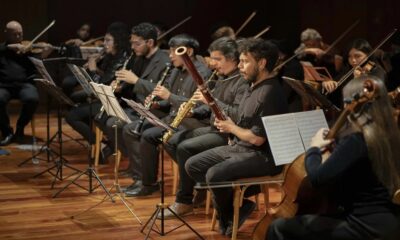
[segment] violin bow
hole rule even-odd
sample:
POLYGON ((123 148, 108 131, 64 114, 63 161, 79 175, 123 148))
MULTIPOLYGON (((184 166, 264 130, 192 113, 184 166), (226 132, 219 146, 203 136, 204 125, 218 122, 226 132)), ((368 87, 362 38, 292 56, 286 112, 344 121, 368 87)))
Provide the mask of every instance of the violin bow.
POLYGON ((341 78, 338 82, 336 89, 338 89, 340 85, 342 85, 347 79, 355 70, 356 69, 364 64, 382 45, 386 43, 386 41, 390 39, 397 31, 397 29, 395 28, 371 51, 359 64, 355 66, 341 78))
POLYGON ((35 41, 37 41, 37 39, 38 39, 49 29, 55 24, 55 20, 54 20, 44 29, 31 41, 30 42, 27 46, 27 48, 30 48, 35 41))
POLYGON ((163 33, 159 36, 158 36, 157 40, 160 40, 161 39, 174 30, 192 18, 192 16, 190 16, 186 18, 168 30, 163 33))
POLYGON ((343 39, 343 37, 347 35, 355 26, 359 24, 360 20, 358 19, 349 27, 334 41, 325 51, 325 53, 328 53, 339 41, 343 39))
POLYGON ((81 46, 89 45, 90 44, 96 41, 100 40, 104 38, 104 36, 101 36, 93 39, 91 39, 87 41, 82 43, 81 46))
POLYGON ((261 36, 265 33, 269 31, 271 27, 272 26, 269 26, 265 28, 260 32, 254 36, 252 37, 255 39, 259 38, 261 36))
POLYGON ((252 13, 246 20, 239 28, 235 33, 235 36, 239 36, 238 35, 243 29, 251 20, 256 15, 256 11, 253 11, 252 13))

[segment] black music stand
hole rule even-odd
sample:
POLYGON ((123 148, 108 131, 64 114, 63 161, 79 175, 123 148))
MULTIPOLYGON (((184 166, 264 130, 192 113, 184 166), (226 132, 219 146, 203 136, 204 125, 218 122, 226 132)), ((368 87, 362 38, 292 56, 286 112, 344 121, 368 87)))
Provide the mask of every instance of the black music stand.
POLYGON ((330 101, 323 95, 313 88, 313 87, 302 81, 294 79, 289 77, 283 76, 282 79, 300 95, 304 100, 310 103, 314 106, 318 106, 319 107, 325 111, 331 110, 335 112, 340 112, 340 109, 330 101))
MULTIPOLYGON (((90 82, 91 87, 98 97, 102 104, 106 112, 109 116, 113 116, 117 118, 117 121, 122 121, 128 123, 132 122, 131 121, 122 108, 119 103, 114 94, 111 86, 107 86, 102 84, 98 84, 93 82, 90 82)), ((116 159, 114 169, 114 176, 115 176, 113 185, 107 193, 107 194, 100 202, 89 208, 71 217, 71 219, 86 212, 98 206, 102 203, 109 197, 112 202, 115 203, 114 197, 118 197, 133 216, 142 224, 141 221, 128 204, 133 205, 133 204, 126 200, 122 192, 119 184, 118 173, 120 161, 117 151, 117 140, 115 145, 115 157, 116 159), (115 188, 116 192, 111 195, 110 192, 115 188)), ((115 139, 117 139, 117 128, 118 122, 113 126, 115 129, 115 139)))
MULTIPOLYGON (((90 193, 91 193, 100 186, 101 186, 108 196, 112 198, 110 193, 105 186, 96 172, 93 166, 94 160, 92 154, 92 146, 93 145, 89 144, 88 155, 88 168, 77 176, 71 181, 54 194, 53 197, 57 197, 58 195, 72 184, 79 186, 90 193), (80 177, 86 175, 87 175, 89 179, 89 188, 85 188, 75 183, 80 177), (99 185, 93 187, 93 178, 95 178, 99 185)), ((95 98, 98 98, 96 93, 90 84, 93 81, 87 73, 86 70, 73 64, 68 64, 69 68, 76 78, 81 85, 88 97, 89 108, 90 116, 92 116, 92 103, 95 98)), ((93 121, 90 121, 90 129, 92 129, 93 121)), ((89 140, 92 142, 92 139, 89 140)))
MULTIPOLYGON (((142 228, 141 230, 142 234, 146 228, 149 224, 149 228, 145 238, 146 239, 150 238, 149 237, 152 230, 162 236, 164 236, 169 233, 185 225, 194 233, 201 239, 205 239, 194 229, 181 217, 174 212, 164 201, 165 196, 164 189, 164 152, 163 145, 159 144, 160 149, 159 150, 160 154, 159 156, 161 167, 161 179, 160 183, 161 187, 161 202, 157 204, 156 209, 154 212, 142 228), (164 213, 165 209, 167 209, 174 214, 175 217, 183 223, 179 226, 174 228, 167 232, 164 231, 164 213), (156 230, 152 227, 156 224, 157 216, 161 211, 161 216, 160 220, 161 224, 161 231, 156 230)), ((146 118, 150 123, 157 127, 159 127, 165 130, 172 131, 176 130, 172 128, 167 124, 163 122, 156 116, 148 110, 142 105, 132 100, 127 100, 129 99, 122 98, 126 103, 142 116, 146 118)))

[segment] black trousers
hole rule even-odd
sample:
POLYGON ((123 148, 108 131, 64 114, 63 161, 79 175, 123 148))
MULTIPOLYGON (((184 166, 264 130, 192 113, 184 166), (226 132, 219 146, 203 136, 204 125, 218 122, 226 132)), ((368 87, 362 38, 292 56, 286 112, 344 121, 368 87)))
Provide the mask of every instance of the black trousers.
POLYGON ((211 127, 204 127, 191 130, 184 130, 174 134, 171 138, 169 142, 165 145, 165 149, 177 163, 179 168, 179 183, 175 201, 181 203, 188 204, 192 204, 194 186, 196 182, 188 175, 185 169, 185 164, 190 157, 209 149, 219 146, 226 145, 228 141, 227 137, 223 134, 211 131, 211 127))
POLYGON ((8 102, 12 99, 19 99, 22 103, 22 107, 16 126, 19 131, 22 131, 32 118, 32 117, 36 110, 39 101, 39 97, 37 89, 33 84, 28 83, 24 83, 17 86, 12 87, 8 87, 0 86, 0 129, 3 135, 4 136, 12 133, 12 129, 10 125, 10 120, 7 111, 7 106, 8 102))
POLYGON ((86 140, 91 144, 95 144, 95 134, 90 127, 90 121, 99 113, 101 106, 101 102, 95 102, 91 104, 84 103, 76 107, 71 108, 71 110, 67 113, 66 120, 69 125, 76 131, 81 134, 84 138, 86 140))
POLYGON ((322 239, 333 240, 358 240, 380 239, 391 240, 400 239, 399 222, 393 214, 389 213, 375 213, 357 217, 353 215, 349 215, 344 217, 335 217, 316 215, 303 215, 288 219, 279 218, 273 221, 268 230, 267 237, 268 240, 318 240, 322 239))
MULTIPOLYGON (((282 167, 276 167, 272 159, 268 159, 261 151, 255 151, 237 145, 233 146, 226 145, 207 150, 189 158, 186 163, 185 168, 189 176, 191 176, 196 182, 209 184, 235 180, 240 178, 261 176, 278 174, 282 169, 282 167)), ((214 202, 220 218, 220 223, 226 226, 233 219, 233 191, 231 187, 225 188, 216 188, 212 189, 214 202)))

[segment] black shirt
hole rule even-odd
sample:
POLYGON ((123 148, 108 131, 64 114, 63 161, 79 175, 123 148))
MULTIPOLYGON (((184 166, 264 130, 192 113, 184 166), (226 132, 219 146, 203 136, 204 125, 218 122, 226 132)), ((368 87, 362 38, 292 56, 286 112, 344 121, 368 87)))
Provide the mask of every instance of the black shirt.
POLYGON ((33 79, 35 76, 35 68, 34 66, 26 54, 17 54, 12 50, 8 49, 6 43, 1 43, 0 46, 0 86, 8 86, 12 87, 22 83, 33 83, 33 79))
MULTIPOLYGON (((277 77, 272 77, 261 82, 254 86, 247 88, 244 94, 241 102, 236 113, 232 113, 231 117, 237 124, 239 126, 246 129, 250 129, 255 135, 262 137, 267 137, 262 121, 261 117, 278 114, 288 113, 288 105, 282 88, 277 77)), ((240 146, 249 149, 265 151, 269 152, 267 141, 262 146, 257 146, 253 145, 248 142, 240 140, 238 137, 234 137, 235 146, 240 146)))

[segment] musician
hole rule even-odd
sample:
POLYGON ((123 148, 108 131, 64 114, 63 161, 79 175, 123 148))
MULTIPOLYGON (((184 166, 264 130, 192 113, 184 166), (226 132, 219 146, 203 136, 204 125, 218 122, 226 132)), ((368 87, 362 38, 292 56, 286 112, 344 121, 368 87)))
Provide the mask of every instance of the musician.
POLYGON ((295 51, 296 54, 299 54, 298 58, 302 61, 306 61, 311 62, 311 64, 317 67, 326 67, 330 74, 335 77, 338 71, 340 71, 342 64, 342 57, 337 54, 333 53, 335 51, 326 52, 325 50, 329 48, 329 45, 324 42, 320 33, 314 29, 308 28, 302 32, 300 37, 301 43, 299 47, 295 51))
POLYGON ((82 45, 84 42, 89 40, 90 39, 91 29, 91 25, 88 23, 83 23, 79 28, 76 33, 77 34, 77 38, 67 40, 65 43, 65 44, 69 45, 73 45, 78 47, 82 45))
MULTIPOLYGON (((113 22, 108 28, 104 40, 104 45, 105 55, 98 64, 95 59, 89 59, 87 64, 88 72, 96 83, 109 84, 114 80, 115 72, 124 62, 130 54, 129 39, 129 28, 124 23, 118 22, 113 22)), ((66 116, 67 123, 71 125, 71 127, 83 136, 90 144, 94 144, 95 138, 94 134, 90 126, 90 122, 95 115, 100 112, 101 104, 98 100, 92 103, 92 104, 85 102, 71 109, 66 116)), ((83 90, 75 94, 85 98, 87 97, 83 90)))
MULTIPOLYGON (((267 141, 267 137, 261 120, 263 116, 286 113, 288 108, 285 96, 276 74, 272 72, 278 58, 278 48, 270 42, 259 39, 247 39, 240 47, 240 57, 239 68, 242 75, 250 86, 245 92, 236 112, 232 112, 227 120, 215 120, 214 126, 221 132, 234 135, 232 144, 209 149, 191 157, 187 161, 185 167, 188 174, 197 182, 210 184, 225 181, 231 181, 239 178, 269 175, 275 175, 283 169, 275 166, 267 141)), ((220 232, 227 235, 231 235, 232 231, 233 207, 233 195, 232 188, 212 188, 215 209, 218 211, 220 232)), ((240 210, 240 217, 239 224, 242 224, 255 208, 255 203, 245 199, 240 210)))
POLYGON ((227 37, 233 39, 237 38, 236 37, 235 32, 232 27, 225 25, 217 28, 211 35, 211 39, 214 40, 219 39, 217 38, 227 37))
MULTIPOLYGON (((219 132, 214 125, 214 115, 211 116, 210 122, 210 126, 189 130, 183 130, 174 134, 165 146, 165 148, 174 161, 178 163, 179 169, 179 183, 175 201, 170 207, 177 215, 184 215, 192 212, 194 204, 201 201, 201 196, 205 195, 198 191, 195 198, 193 198, 193 188, 195 183, 188 175, 185 170, 185 164, 189 157, 206 150, 219 146, 228 144, 228 134, 219 132)), ((208 49, 211 59, 215 62, 217 73, 219 77, 212 92, 213 97, 219 106, 228 114, 239 105, 244 93, 248 87, 245 80, 240 76, 238 67, 239 59, 238 47, 236 41, 227 37, 223 37, 212 42, 208 49)), ((192 110, 191 117, 204 118, 211 113, 207 102, 199 91, 196 91, 193 99, 205 103, 202 105, 192 110)), ((163 215, 167 218, 172 218, 175 216, 170 211, 166 211, 163 215)))
POLYGON ((0 142, 1 146, 7 145, 11 143, 13 139, 19 142, 23 140, 24 136, 24 127, 30 122, 38 104, 39 98, 38 93, 33 81, 35 74, 35 68, 29 59, 26 47, 21 44, 23 37, 23 29, 20 23, 16 21, 11 21, 6 24, 4 32, 6 41, 0 44, 0 129, 2 134, 2 138, 0 142), (22 107, 21 112, 16 124, 16 133, 13 132, 7 112, 7 105, 10 99, 19 99, 22 103, 22 107))
POLYGON ((349 119, 348 129, 350 133, 337 139, 332 153, 326 161, 322 160, 321 149, 331 145, 332 141, 323 139, 328 129, 321 129, 312 139, 311 146, 307 151, 305 158, 305 166, 308 177, 313 187, 317 190, 326 187, 337 190, 331 197, 339 204, 341 211, 333 215, 300 215, 287 219, 277 219, 269 226, 267 240, 300 239, 399 239, 399 220, 395 215, 396 206, 392 202, 393 195, 400 187, 400 163, 398 159, 400 155, 400 133, 393 117, 393 112, 383 80, 368 74, 350 81, 343 91, 344 99, 353 100, 356 93, 361 93, 363 89, 363 82, 367 79, 372 79, 378 87, 378 97, 370 103, 356 109, 349 119))
MULTIPOLYGON (((353 68, 360 64, 373 50, 371 46, 366 39, 356 39, 351 42, 348 49, 346 56, 347 62, 343 66, 342 70, 338 75, 337 79, 344 75, 348 72, 353 68)), ((375 76, 385 81, 386 82, 387 77, 384 69, 380 65, 372 56, 364 65, 356 69, 355 70, 352 76, 348 76, 351 78, 358 77, 363 74, 367 74, 375 76)), ((330 100, 338 106, 342 106, 342 102, 341 89, 336 90, 338 81, 331 80, 333 81, 324 81, 323 84, 324 89, 329 93, 335 91, 334 94, 329 96, 330 100)))
MULTIPOLYGON (((130 38, 131 47, 136 57, 132 69, 121 69, 115 73, 116 80, 121 82, 122 88, 132 86, 133 88, 132 92, 133 94, 132 99, 143 104, 145 99, 153 90, 166 68, 170 61, 167 52, 158 48, 157 43, 157 30, 155 26, 149 23, 144 22, 137 25, 132 28, 130 38)), ((113 149, 115 145, 115 130, 112 126, 117 126, 118 148, 124 156, 128 156, 130 159, 127 175, 131 175, 134 180, 141 178, 141 174, 140 167, 141 161, 137 160, 132 152, 136 152, 137 144, 135 144, 137 136, 133 132, 139 118, 138 113, 128 115, 133 122, 128 124, 117 122, 115 117, 108 119, 106 124, 107 126, 105 133, 109 141, 108 145, 113 149), (126 134, 126 138, 122 137, 126 134)), ((165 116, 167 113, 157 110, 153 112, 157 117, 165 116)))
MULTIPOLYGON (((160 98, 161 101, 156 102, 154 107, 158 108, 167 105, 170 107, 169 115, 161 119, 170 125, 177 115, 178 111, 180 105, 191 97, 197 87, 189 72, 184 67, 183 60, 174 53, 177 48, 182 46, 187 47, 188 55, 190 56, 201 76, 206 78, 210 73, 206 66, 195 58, 196 53, 199 48, 199 44, 197 40, 192 37, 185 34, 179 34, 169 40, 170 52, 170 58, 174 68, 170 78, 168 78, 165 86, 157 86, 154 90, 152 94, 160 98)), ((158 163, 158 150, 157 146, 161 143, 159 140, 164 134, 164 129, 157 127, 151 127, 143 131, 141 138, 135 144, 139 145, 140 152, 136 152, 136 158, 140 156, 142 169, 142 185, 136 184, 137 188, 131 188, 124 192, 127 197, 135 196, 146 196, 159 189, 157 181, 158 163)), ((204 126, 206 124, 194 118, 185 118, 177 129, 191 129, 204 126)))

